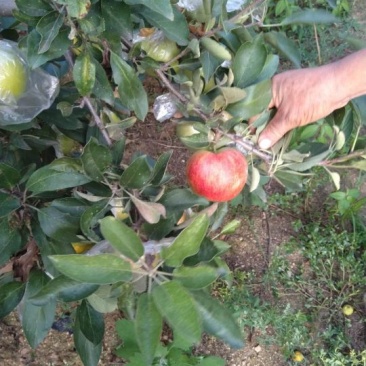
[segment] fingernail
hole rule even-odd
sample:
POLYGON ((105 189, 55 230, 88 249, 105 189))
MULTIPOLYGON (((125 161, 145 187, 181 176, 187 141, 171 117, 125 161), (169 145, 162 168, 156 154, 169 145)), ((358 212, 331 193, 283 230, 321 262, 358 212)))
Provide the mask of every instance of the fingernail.
POLYGON ((262 149, 266 149, 270 148, 272 144, 270 140, 268 139, 262 139, 264 140, 260 140, 259 143, 259 147, 262 149))

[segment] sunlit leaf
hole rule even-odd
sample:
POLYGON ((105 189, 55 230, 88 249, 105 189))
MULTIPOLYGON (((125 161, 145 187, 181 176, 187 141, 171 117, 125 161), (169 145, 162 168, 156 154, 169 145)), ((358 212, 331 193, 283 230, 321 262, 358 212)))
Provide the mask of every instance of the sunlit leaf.
POLYGON ((194 300, 188 291, 176 281, 170 281, 158 286, 154 287, 152 294, 153 298, 158 310, 173 330, 175 334, 177 334, 192 345, 198 342, 201 336, 201 322, 198 315, 194 300))
POLYGON ((137 339, 142 356, 143 355, 146 365, 151 365, 155 355, 156 350, 159 345, 163 322, 162 317, 157 308, 150 294, 141 294, 139 297, 137 306, 135 322, 135 331, 138 336, 137 339))
POLYGON ((257 79, 261 72, 265 64, 267 57, 267 53, 265 48, 262 44, 246 42, 238 50, 233 60, 234 84, 240 88, 244 88, 249 86, 257 79))
POLYGON ((173 271, 174 279, 182 283, 185 287, 193 289, 201 289, 206 287, 215 281, 219 277, 219 273, 214 267, 207 265, 202 264, 194 267, 182 266, 177 268, 173 271))
POLYGON ((198 307, 198 310, 201 316, 203 323, 203 327, 206 332, 219 338, 234 348, 240 348, 244 346, 243 336, 239 327, 229 310, 225 307, 217 300, 202 292, 193 292, 194 298, 198 307))
POLYGON ((145 90, 141 82, 138 78, 134 69, 125 61, 119 56, 113 52, 111 52, 111 64, 113 75, 114 80, 118 86, 118 90, 120 98, 127 106, 127 107, 135 112, 137 117, 141 120, 144 120, 148 111, 148 104, 147 95, 145 90))
POLYGON ((49 257, 57 270, 68 277, 77 281, 98 284, 110 284, 122 281, 129 281, 131 278, 131 267, 128 262, 112 254, 103 254, 92 256, 85 256, 76 254, 74 255, 53 255, 49 257))
POLYGON ((296 24, 322 24, 337 23, 341 20, 332 14, 332 13, 322 9, 305 9, 293 13, 281 21, 281 26, 296 24))
POLYGON ((264 37, 267 42, 277 49, 280 53, 291 61, 297 68, 301 68, 301 57, 298 48, 293 41, 286 37, 284 33, 272 31, 271 32, 265 33, 264 37))
POLYGON ((207 215, 198 215, 195 219, 190 225, 183 230, 169 247, 163 249, 162 253, 162 257, 167 265, 174 267, 179 267, 182 263, 184 259, 197 253, 199 250, 201 243, 205 236, 207 232, 209 224, 209 220, 207 215))
POLYGON ((79 92, 83 96, 88 96, 92 91, 95 83, 96 73, 96 67, 92 60, 91 56, 88 52, 84 52, 77 56, 73 69, 73 76, 75 84, 79 92))
POLYGON ((142 242, 133 229, 132 229, 122 222, 111 216, 107 216, 100 221, 100 228, 103 235, 110 243, 113 247, 121 253, 128 258, 132 259, 134 261, 138 261, 143 254, 144 250, 142 242))

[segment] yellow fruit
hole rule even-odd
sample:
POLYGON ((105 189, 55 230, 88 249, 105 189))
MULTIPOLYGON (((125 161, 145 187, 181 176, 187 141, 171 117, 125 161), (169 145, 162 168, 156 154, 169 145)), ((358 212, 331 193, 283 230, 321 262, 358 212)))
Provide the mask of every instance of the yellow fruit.
POLYGON ((73 247, 76 254, 81 254, 88 250, 95 245, 92 243, 76 242, 72 242, 74 243, 71 243, 73 247))
POLYGON ((350 305, 345 305, 342 307, 342 311, 344 315, 349 316, 353 314, 354 310, 354 308, 350 305))
POLYGON ((27 70, 26 66, 22 61, 18 55, 10 50, 6 50, 2 49, 4 50, 0 50, 0 100, 6 103, 10 104, 15 102, 24 92, 26 88, 27 82, 27 70))
POLYGON ((293 355, 292 360, 295 362, 301 362, 305 359, 304 358, 303 354, 299 351, 295 351, 293 355))

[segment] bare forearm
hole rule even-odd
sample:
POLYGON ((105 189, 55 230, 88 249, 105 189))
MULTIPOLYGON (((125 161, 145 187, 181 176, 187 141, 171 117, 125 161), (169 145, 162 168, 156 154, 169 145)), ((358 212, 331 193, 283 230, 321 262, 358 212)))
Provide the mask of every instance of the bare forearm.
POLYGON ((337 79, 338 88, 334 91, 337 93, 341 93, 345 99, 343 104, 347 104, 349 100, 362 95, 366 94, 366 49, 364 49, 348 56, 338 61, 333 64, 335 76, 337 79))

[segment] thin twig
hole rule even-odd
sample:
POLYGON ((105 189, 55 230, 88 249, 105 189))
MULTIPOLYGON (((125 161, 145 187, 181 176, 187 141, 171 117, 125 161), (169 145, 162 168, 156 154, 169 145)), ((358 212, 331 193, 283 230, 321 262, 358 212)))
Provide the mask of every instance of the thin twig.
POLYGON ((173 63, 181 58, 187 54, 190 50, 188 47, 186 47, 176 56, 166 63, 162 65, 159 69, 163 71, 168 70, 166 69, 170 68, 173 63))
POLYGON ((316 24, 313 25, 314 29, 314 33, 316 44, 317 51, 318 55, 318 60, 320 66, 322 64, 321 51, 320 47, 318 34, 316 24))
POLYGON ((331 160, 326 160, 319 163, 319 165, 324 166, 334 166, 335 168, 338 166, 334 165, 334 164, 346 162, 348 160, 365 155, 366 155, 366 149, 362 149, 364 150, 359 150, 352 153, 343 157, 336 158, 331 160))
MULTIPOLYGON (((179 101, 185 104, 187 104, 189 101, 186 97, 177 90, 173 86, 170 81, 165 75, 163 71, 157 68, 156 73, 160 79, 167 88, 174 96, 178 98, 179 101)), ((205 121, 205 122, 209 120, 209 116, 204 113, 199 109, 195 107, 194 106, 193 110, 201 119, 205 121)))
POLYGON ((103 136, 108 146, 112 146, 112 142, 107 131, 106 130, 104 125, 91 102, 90 98, 86 97, 83 97, 83 101, 88 108, 92 115, 96 124, 103 136))
POLYGON ((272 163, 273 157, 270 153, 262 151, 254 146, 254 145, 251 141, 247 140, 242 137, 232 134, 225 134, 223 135, 229 138, 237 144, 241 146, 247 151, 256 155, 268 163, 272 163))
MULTIPOLYGON (((90 98, 86 97, 83 97, 81 104, 85 104, 88 108, 92 115, 97 126, 101 132, 108 146, 112 146, 112 142, 106 130, 104 125, 91 102, 90 98)), ((72 56, 70 51, 66 52, 65 57, 71 68, 73 68, 74 64, 72 56)))

